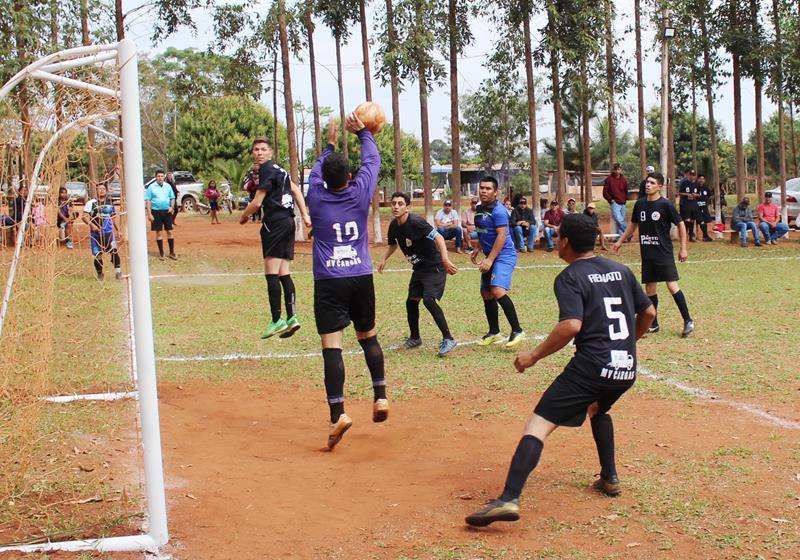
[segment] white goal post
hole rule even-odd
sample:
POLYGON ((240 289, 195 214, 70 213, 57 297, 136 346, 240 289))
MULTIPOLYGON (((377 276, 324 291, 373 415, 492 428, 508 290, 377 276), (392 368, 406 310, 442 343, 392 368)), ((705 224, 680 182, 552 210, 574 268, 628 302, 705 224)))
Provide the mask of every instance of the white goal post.
MULTIPOLYGON (((154 553, 168 541, 167 516, 160 433, 147 247, 147 225, 145 213, 137 56, 135 43, 128 38, 114 44, 85 46, 69 49, 43 57, 20 71, 0 89, 0 102, 24 79, 45 80, 69 88, 83 89, 98 95, 118 98, 120 106, 125 190, 133 196, 127 197, 127 238, 129 242, 129 261, 133 331, 135 335, 134 366, 137 373, 137 396, 142 437, 146 510, 146 533, 127 536, 44 543, 0 548, 0 552, 92 551, 111 552, 149 551, 154 553), (58 75, 64 70, 97 64, 115 59, 117 63, 119 90, 58 75)), ((30 207, 35 189, 30 188, 15 252, 14 263, 18 260, 30 207)), ((3 306, 3 317, 13 283, 13 263, 3 306)), ((80 120, 82 125, 91 126, 91 116, 80 120)), ((28 180, 35 183, 35 176, 28 180)))

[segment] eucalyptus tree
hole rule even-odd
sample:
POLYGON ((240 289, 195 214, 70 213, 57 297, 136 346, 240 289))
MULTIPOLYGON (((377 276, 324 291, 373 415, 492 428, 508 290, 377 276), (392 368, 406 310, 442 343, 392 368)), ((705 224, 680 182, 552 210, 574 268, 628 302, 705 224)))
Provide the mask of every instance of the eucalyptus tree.
POLYGON ((725 0, 720 7, 723 32, 722 41, 731 58, 732 66, 733 97, 734 109, 734 139, 736 155, 736 176, 737 198, 741 199, 746 193, 744 145, 742 123, 741 79, 742 75, 742 56, 747 54, 748 45, 748 33, 742 33, 742 28, 747 20, 748 15, 745 9, 743 0, 725 0))
POLYGON ((749 0, 747 10, 750 26, 750 31, 748 35, 749 45, 742 58, 744 74, 751 78, 754 83, 754 102, 757 168, 757 191, 759 199, 763 197, 765 182, 765 158, 762 103, 764 83, 768 72, 767 61, 763 54, 768 50, 768 43, 761 20, 761 9, 760 0, 749 0))
POLYGON ((449 58, 451 156, 452 169, 451 176, 454 205, 457 212, 460 208, 461 190, 461 153, 459 119, 460 121, 459 102, 458 73, 458 56, 463 54, 465 47, 472 42, 473 36, 471 31, 469 17, 471 10, 471 2, 467 0, 448 0, 446 27, 448 31, 448 38, 445 55, 449 58))
POLYGON ((297 16, 302 25, 306 35, 305 40, 305 45, 308 51, 308 56, 310 71, 310 81, 312 97, 312 105, 314 136, 314 147, 317 158, 321 154, 322 146, 320 114, 320 108, 318 96, 316 72, 316 60, 314 46, 314 37, 315 25, 313 19, 315 12, 316 4, 316 0, 304 0, 296 6, 297 16))
POLYGON ((399 59, 398 46, 395 28, 395 18, 392 0, 385 0, 384 22, 377 21, 376 25, 379 35, 378 40, 379 44, 378 55, 379 66, 376 70, 376 76, 384 87, 387 83, 390 85, 392 102, 392 121, 394 156, 394 179, 396 191, 403 191, 402 139, 400 126, 399 95, 401 86, 399 76, 399 59))
MULTIPOLYGON (((781 193, 781 201, 785 200, 786 194, 786 149, 784 123, 784 46, 782 35, 782 6, 781 0, 772 0, 772 19, 774 31, 774 40, 772 68, 771 93, 778 106, 778 137, 779 159, 779 177, 781 193)), ((787 220, 786 205, 782 203, 783 209, 783 218, 787 220)))
POLYGON ((441 21, 440 17, 431 18, 441 7, 436 0, 398 0, 395 13, 397 28, 397 48, 399 67, 399 76, 401 80, 417 80, 419 91, 423 163, 423 183, 426 217, 429 222, 433 224, 432 185, 428 104, 428 98, 433 86, 442 82, 446 74, 444 66, 433 56, 440 46, 438 29, 430 21, 441 21))
MULTIPOLYGON (((344 95, 341 48, 349 40, 351 25, 359 18, 359 0, 320 0, 317 6, 317 12, 325 24, 330 30, 335 40, 335 47, 337 63, 337 75, 339 99, 340 118, 343 124, 346 116, 344 95)), ((348 157, 347 132, 342 126, 341 142, 343 154, 348 157)))
POLYGON ((644 177, 647 164, 647 159, 645 141, 645 122, 643 68, 641 38, 641 0, 634 0, 634 20, 635 42, 636 74, 637 104, 637 124, 640 172, 642 178, 644 177))
MULTIPOLYGON (((565 197, 566 187, 563 148, 563 135, 561 110, 560 57, 560 50, 565 46, 561 38, 567 36, 561 34, 559 27, 560 10, 557 0, 546 0, 547 17, 547 24, 543 31, 544 38, 542 51, 546 51, 549 56, 547 65, 550 69, 551 75, 551 81, 550 98, 553 108, 554 123, 557 199, 561 203, 565 197)), ((544 59, 543 52, 539 52, 539 58, 544 59)))

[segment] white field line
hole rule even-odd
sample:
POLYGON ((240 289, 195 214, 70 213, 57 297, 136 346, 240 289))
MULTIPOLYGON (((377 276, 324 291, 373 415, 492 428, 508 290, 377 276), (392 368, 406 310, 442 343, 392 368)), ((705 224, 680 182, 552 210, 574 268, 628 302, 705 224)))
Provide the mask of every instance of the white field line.
MULTIPOLYGON (((238 277, 263 276, 263 272, 212 272, 204 273, 182 273, 160 274, 151 275, 149 279, 154 280, 176 278, 217 277, 238 277)), ((781 261, 800 260, 800 255, 795 256, 779 256, 752 258, 735 258, 715 259, 691 260, 678 264, 685 265, 695 265, 714 264, 734 262, 742 262, 781 261)), ((540 264, 534 265, 515 266, 515 270, 525 270, 548 269, 552 268, 559 269, 565 268, 567 264, 540 264)), ((383 273, 410 273, 412 268, 393 268, 391 269, 384 269, 383 273)), ((468 267, 459 267, 459 271, 477 271, 478 267, 470 266, 468 267)), ((312 271, 293 271, 292 275, 299 275, 312 274, 312 271)), ((627 263, 629 267, 640 265, 639 261, 627 263)), ((377 273, 376 269, 373 273, 377 273)))
POLYGON ((66 403, 78 401, 113 401, 131 398, 132 399, 138 399, 138 392, 134 391, 130 391, 128 392, 118 392, 87 394, 80 394, 44 397, 41 400, 54 403, 66 403))
MULTIPOLYGON (((677 380, 654 372, 645 367, 639 366, 638 373, 645 378, 664 383, 696 398, 707 401, 728 406, 735 409, 746 412, 768 423, 782 428, 800 430, 800 422, 782 418, 751 404, 719 396, 708 390, 697 388, 677 380)), ((157 361, 186 363, 197 362, 255 360, 306 358, 320 357, 322 352, 309 352, 305 353, 234 354, 217 355, 175 356, 157 358, 157 361)), ((480 340, 472 340, 459 342, 458 346, 469 346, 478 344, 480 340)), ((546 337, 541 335, 526 336, 525 340, 542 340, 546 337)), ((362 353, 362 350, 346 350, 343 354, 354 355, 362 353)), ((383 348, 387 351, 399 350, 400 346, 392 346, 383 348)))

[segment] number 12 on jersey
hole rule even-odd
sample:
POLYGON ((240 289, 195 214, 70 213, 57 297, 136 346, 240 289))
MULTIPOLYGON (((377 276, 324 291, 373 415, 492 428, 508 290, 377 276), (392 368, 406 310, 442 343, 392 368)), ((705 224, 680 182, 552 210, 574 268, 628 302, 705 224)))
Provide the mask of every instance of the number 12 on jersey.
POLYGON ((628 338, 630 333, 625 315, 622 311, 614 309, 614 306, 618 306, 622 305, 622 299, 618 297, 605 297, 603 299, 605 310, 607 317, 611 322, 609 324, 609 336, 611 340, 624 340, 628 338))

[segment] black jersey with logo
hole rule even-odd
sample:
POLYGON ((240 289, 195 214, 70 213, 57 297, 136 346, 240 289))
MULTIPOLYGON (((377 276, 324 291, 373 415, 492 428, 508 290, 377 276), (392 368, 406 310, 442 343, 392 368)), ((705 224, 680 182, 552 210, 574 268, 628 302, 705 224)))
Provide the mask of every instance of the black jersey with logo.
POLYGON ((272 161, 267 161, 259 167, 258 178, 258 189, 267 191, 262 203, 263 213, 263 222, 268 224, 282 219, 294 217, 294 203, 291 190, 291 180, 288 172, 272 161))
POLYGON ((697 186, 697 191, 699 195, 699 199, 696 201, 698 206, 702 209, 707 207, 709 198, 711 196, 711 192, 707 184, 697 186))
POLYGON ((636 366, 636 347, 635 316, 650 306, 651 302, 628 267, 606 258, 597 256, 575 261, 558 275, 554 284, 554 290, 559 306, 559 321, 574 319, 582 321, 581 329, 575 339, 576 350, 574 363, 588 366, 580 369, 584 374, 614 381, 629 381, 635 378, 636 366))
POLYGON ((441 266, 442 262, 440 253, 433 240, 438 233, 427 221, 418 215, 409 213, 408 218, 404 224, 399 224, 396 219, 391 221, 388 231, 388 245, 399 245, 400 249, 412 265, 414 270, 430 270, 441 266))
MULTIPOLYGON (((697 184, 687 178, 683 178, 679 183, 678 188, 678 192, 696 195, 700 193, 697 184)), ((682 209, 691 210, 698 208, 698 200, 696 199, 691 200, 687 197, 682 196, 680 199, 680 205, 682 209)))
POLYGON ((682 220, 675 207, 668 199, 661 197, 653 202, 646 199, 639 200, 635 203, 632 215, 632 222, 639 225, 641 256, 643 260, 662 261, 674 260, 673 247, 670 235, 671 226, 680 224, 682 220))

